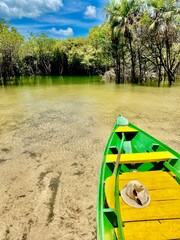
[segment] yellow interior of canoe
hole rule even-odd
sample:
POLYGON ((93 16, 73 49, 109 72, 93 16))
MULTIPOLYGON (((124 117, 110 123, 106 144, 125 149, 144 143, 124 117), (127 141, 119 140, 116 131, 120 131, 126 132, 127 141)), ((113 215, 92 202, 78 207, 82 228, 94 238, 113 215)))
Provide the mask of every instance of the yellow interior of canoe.
MULTIPOLYGON (((159 171, 139 172, 124 173, 119 176, 119 187, 120 191, 130 180, 137 180, 147 187, 151 199, 150 203, 147 207, 140 209, 135 208, 131 207, 124 202, 121 197, 119 197, 120 205, 120 213, 122 220, 123 224, 123 234, 125 239, 130 240, 138 239, 139 240, 175 239, 180 239, 180 189, 179 185, 176 181, 171 173, 165 172, 158 170, 159 171)), ((111 190, 106 189, 106 197, 111 199, 110 203, 111 202, 114 204, 112 200, 111 190)), ((110 208, 115 206, 109 206, 110 208)))

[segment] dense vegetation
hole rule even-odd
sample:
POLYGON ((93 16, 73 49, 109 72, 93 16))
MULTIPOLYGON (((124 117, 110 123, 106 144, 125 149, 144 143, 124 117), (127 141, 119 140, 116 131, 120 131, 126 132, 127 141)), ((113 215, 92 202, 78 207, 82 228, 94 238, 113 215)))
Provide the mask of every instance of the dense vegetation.
POLYGON ((111 0, 105 7, 106 21, 100 26, 91 29, 88 36, 84 38, 71 38, 64 40, 57 40, 50 38, 44 34, 38 35, 31 34, 29 38, 25 39, 16 29, 2 19, 0 22, 0 79, 5 84, 13 79, 14 76, 31 75, 94 75, 101 74, 114 67, 116 75, 116 83, 121 83, 127 81, 134 83, 141 83, 153 79, 158 79, 158 86, 163 79, 167 78, 170 85, 175 81, 175 75, 180 64, 180 48, 179 23, 180 19, 179 14, 179 6, 178 1, 170 0, 111 0))

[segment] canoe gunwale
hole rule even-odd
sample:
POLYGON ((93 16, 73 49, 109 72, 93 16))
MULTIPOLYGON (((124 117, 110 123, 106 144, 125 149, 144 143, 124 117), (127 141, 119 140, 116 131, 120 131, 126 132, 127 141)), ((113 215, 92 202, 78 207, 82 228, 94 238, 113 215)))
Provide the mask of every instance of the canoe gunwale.
MULTIPOLYGON (((119 228, 123 227, 122 217, 119 214, 119 223, 117 220, 118 215, 116 215, 116 211, 111 208, 106 207, 105 184, 105 180, 112 174, 113 170, 113 163, 107 163, 106 159, 111 147, 115 148, 112 143, 115 136, 121 137, 122 136, 121 132, 117 132, 119 125, 115 124, 112 132, 108 140, 103 153, 103 156, 99 173, 98 187, 97 210, 97 239, 100 240, 125 239, 123 235, 117 237, 118 232, 117 229, 117 224, 122 226, 119 228), (115 233, 109 235, 108 234, 109 238, 105 237, 106 228, 107 228, 104 218, 106 216, 113 228, 115 233)), ((180 185, 180 154, 166 145, 160 141, 134 125, 129 123, 130 128, 134 129, 132 135, 125 135, 128 136, 136 136, 139 132, 145 137, 150 139, 154 144, 152 147, 152 151, 156 152, 159 146, 167 151, 168 151, 174 155, 173 157, 161 162, 156 161, 147 163, 141 162, 143 163, 137 163, 133 165, 132 169, 128 167, 133 164, 127 163, 119 164, 118 169, 119 173, 126 172, 132 172, 134 168, 138 167, 138 171, 151 171, 151 166, 152 164, 152 169, 158 167, 157 169, 161 169, 164 171, 171 171, 177 181, 180 185), (177 162, 178 162, 177 166, 172 164, 177 162)), ((119 184, 117 190, 117 185, 115 188, 116 196, 119 191, 119 184)), ((126 128, 127 134, 130 134, 128 128, 126 128)))

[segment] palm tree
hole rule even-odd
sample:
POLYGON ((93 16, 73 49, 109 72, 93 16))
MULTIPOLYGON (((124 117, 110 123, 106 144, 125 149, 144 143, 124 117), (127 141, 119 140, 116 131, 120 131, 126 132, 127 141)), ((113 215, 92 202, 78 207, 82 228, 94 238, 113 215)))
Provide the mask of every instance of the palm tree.
POLYGON ((123 19, 122 18, 120 15, 120 9, 121 7, 120 2, 113 0, 114 1, 109 1, 106 7, 105 6, 106 16, 108 19, 109 24, 110 22, 111 34, 111 39, 112 55, 115 61, 115 68, 116 78, 116 82, 118 85, 121 81, 121 57, 123 46, 123 38, 122 34, 120 30, 120 27, 122 24, 123 19))
POLYGON ((131 65, 131 82, 136 83, 138 80, 136 74, 136 53, 133 44, 133 26, 135 19, 136 19, 139 12, 139 2, 135 0, 124 0, 118 1, 114 0, 110 2, 109 2, 106 8, 105 8, 107 15, 109 18, 109 22, 111 26, 112 45, 113 47, 114 52, 114 56, 116 60, 116 73, 118 74, 117 79, 117 83, 119 83, 121 78, 120 73, 120 67, 121 59, 124 55, 124 51, 123 51, 125 43, 127 44, 130 53, 131 65))
POLYGON ((137 0, 123 0, 122 2, 121 9, 122 9, 121 13, 124 19, 123 23, 124 23, 121 28, 121 32, 123 32, 123 34, 126 40, 127 40, 127 44, 130 52, 131 68, 131 82, 134 83, 138 83, 138 80, 136 72, 136 50, 134 42, 135 36, 135 28, 137 20, 138 19, 140 18, 139 14, 140 4, 137 0))

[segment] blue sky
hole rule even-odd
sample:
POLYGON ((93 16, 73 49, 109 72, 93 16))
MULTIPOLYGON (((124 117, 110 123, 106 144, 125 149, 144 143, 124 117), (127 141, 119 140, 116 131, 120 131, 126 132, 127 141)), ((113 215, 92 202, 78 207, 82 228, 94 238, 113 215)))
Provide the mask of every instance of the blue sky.
POLYGON ((81 0, 0 0, 0 17, 12 23, 12 26, 16 27, 18 31, 26 37, 31 33, 37 34, 44 33, 53 38, 62 39, 70 37, 76 37, 87 36, 90 29, 101 24, 105 20, 105 15, 103 9, 107 2, 107 0, 89 0, 85 1, 81 0))

